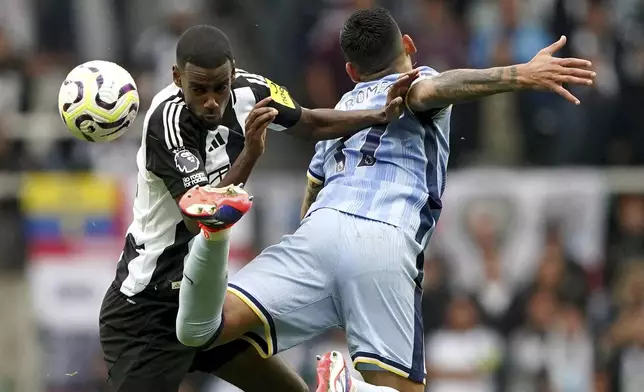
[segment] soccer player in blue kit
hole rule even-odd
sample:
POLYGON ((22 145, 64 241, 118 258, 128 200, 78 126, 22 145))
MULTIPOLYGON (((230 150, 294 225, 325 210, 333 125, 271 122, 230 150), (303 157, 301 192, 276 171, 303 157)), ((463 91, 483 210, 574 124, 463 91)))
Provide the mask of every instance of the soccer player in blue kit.
MULTIPOLYGON (((318 366, 318 392, 423 392, 426 375, 421 311, 424 250, 440 216, 449 151, 449 124, 452 104, 496 94, 527 89, 554 91, 575 104, 580 102, 561 84, 592 85, 595 75, 588 60, 552 57, 566 43, 565 37, 541 51, 528 63, 480 70, 462 69, 439 73, 428 67, 419 67, 420 77, 411 85, 406 97, 407 108, 397 121, 365 129, 352 136, 318 143, 308 171, 308 184, 301 225, 294 234, 285 236, 279 244, 269 247, 228 281, 226 269, 227 230, 251 207, 250 197, 239 187, 220 189, 205 187, 189 190, 179 204, 184 214, 200 221, 203 235, 197 238, 186 261, 181 289, 176 335, 183 344, 206 349, 243 337, 266 358, 315 337, 329 328, 344 328, 353 362, 366 381, 353 380, 340 353, 334 351, 321 357, 318 366)), ((352 14, 342 30, 339 40, 348 62, 345 69, 357 87, 342 98, 335 109, 350 110, 383 107, 388 89, 400 75, 413 69, 414 41, 402 33, 391 15, 384 9, 365 9, 352 14)))

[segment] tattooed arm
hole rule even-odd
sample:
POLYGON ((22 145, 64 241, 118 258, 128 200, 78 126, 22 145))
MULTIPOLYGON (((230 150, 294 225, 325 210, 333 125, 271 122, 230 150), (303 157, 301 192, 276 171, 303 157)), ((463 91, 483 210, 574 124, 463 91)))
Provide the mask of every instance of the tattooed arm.
POLYGON ((407 98, 408 105, 412 110, 420 112, 434 108, 447 106, 452 104, 484 97, 495 94, 519 90, 526 85, 519 73, 520 66, 511 66, 486 69, 459 69, 447 71, 433 77, 422 80, 412 87, 407 98))
POLYGON ((301 219, 303 219, 311 206, 315 201, 319 193, 322 189, 324 184, 322 182, 315 180, 315 181, 309 178, 307 183, 306 192, 301 209, 301 219))
POLYGON ((538 52, 536 56, 528 63, 509 66, 484 69, 460 69, 448 71, 419 81, 413 85, 407 96, 407 104, 414 111, 426 111, 433 108, 442 107, 452 104, 485 97, 491 95, 525 89, 543 90, 555 92, 575 104, 579 104, 579 100, 561 85, 565 83, 589 86, 593 83, 596 74, 588 69, 592 64, 587 60, 572 58, 555 58, 552 54, 562 48, 566 42, 566 38, 562 36, 560 40, 538 52))

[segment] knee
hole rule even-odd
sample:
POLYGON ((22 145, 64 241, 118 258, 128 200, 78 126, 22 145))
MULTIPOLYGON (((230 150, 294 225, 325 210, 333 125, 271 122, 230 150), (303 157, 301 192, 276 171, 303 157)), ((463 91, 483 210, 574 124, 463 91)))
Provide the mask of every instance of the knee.
POLYGON ((207 348, 206 346, 211 345, 216 334, 220 326, 220 320, 216 320, 208 323, 188 324, 178 322, 176 326, 176 337, 180 343, 186 346, 196 348, 207 348))
POLYGON ((184 332, 178 329, 176 335, 179 342, 185 346, 196 348, 201 347, 207 344, 210 339, 205 337, 197 336, 190 334, 184 332))
POLYGON ((181 328, 177 328, 176 334, 178 341, 182 344, 186 346, 195 348, 203 346, 208 343, 211 337, 204 335, 199 335, 192 333, 190 333, 181 328))

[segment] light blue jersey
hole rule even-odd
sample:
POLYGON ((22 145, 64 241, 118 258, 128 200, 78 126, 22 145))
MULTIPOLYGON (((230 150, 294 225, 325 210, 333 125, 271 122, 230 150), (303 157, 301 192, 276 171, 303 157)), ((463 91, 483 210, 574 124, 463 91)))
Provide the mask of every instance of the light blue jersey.
MULTIPOLYGON (((434 228, 442 207, 440 200, 444 190, 449 152, 449 137, 451 106, 417 114, 407 109, 399 120, 384 125, 367 128, 350 137, 317 143, 315 154, 309 166, 308 174, 311 180, 324 183, 324 187, 307 214, 323 208, 330 208, 349 214, 386 223, 400 228, 413 236, 419 244, 425 247, 434 228)), ((377 80, 357 84, 354 90, 346 94, 335 107, 340 110, 361 110, 382 108, 386 101, 388 89, 400 75, 394 74, 377 80)), ((436 71, 428 67, 422 67, 419 80, 436 75, 436 71)))
MULTIPOLYGON (((450 106, 421 113, 405 112, 398 120, 386 125, 367 128, 351 137, 318 143, 309 170, 310 179, 325 185, 295 233, 284 236, 278 244, 269 247, 230 279, 229 290, 252 308, 263 324, 244 336, 265 358, 307 341, 328 329, 340 327, 346 332, 348 346, 354 366, 360 371, 386 370, 417 383, 423 383, 426 376, 421 302, 423 273, 424 249, 440 214, 448 155, 450 106)), ((339 102, 336 108, 345 110, 382 108, 385 104, 388 89, 400 75, 390 75, 378 80, 359 84, 339 102)), ((437 72, 424 66, 421 78, 431 77, 437 72)))

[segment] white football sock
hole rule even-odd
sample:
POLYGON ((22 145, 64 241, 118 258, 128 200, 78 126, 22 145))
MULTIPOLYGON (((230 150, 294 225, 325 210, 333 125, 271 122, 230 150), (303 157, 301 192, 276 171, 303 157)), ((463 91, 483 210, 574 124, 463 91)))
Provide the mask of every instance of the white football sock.
POLYGON ((389 387, 380 386, 376 386, 367 383, 361 380, 355 379, 357 378, 352 377, 352 385, 351 392, 398 392, 397 390, 389 387))
POLYGON ((210 342, 218 331, 222 322, 222 311, 228 283, 227 269, 229 248, 228 236, 231 230, 228 229, 209 234, 208 240, 201 232, 196 238, 184 264, 184 273, 180 288, 179 299, 179 309, 176 321, 176 332, 178 340, 184 345, 192 347, 202 347, 210 342))

